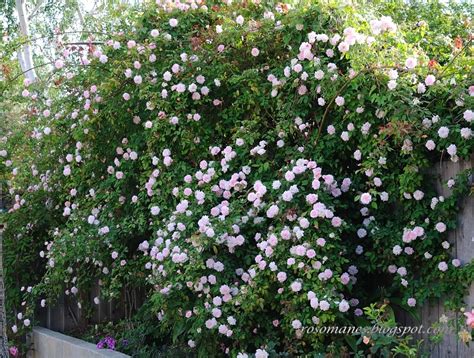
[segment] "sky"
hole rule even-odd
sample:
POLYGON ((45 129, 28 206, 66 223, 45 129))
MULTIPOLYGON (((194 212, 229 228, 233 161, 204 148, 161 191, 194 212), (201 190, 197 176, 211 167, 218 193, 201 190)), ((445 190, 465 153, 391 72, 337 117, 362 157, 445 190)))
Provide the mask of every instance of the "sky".
POLYGON ((95 2, 94 0, 82 0, 82 5, 85 11, 89 12, 93 9, 95 2))

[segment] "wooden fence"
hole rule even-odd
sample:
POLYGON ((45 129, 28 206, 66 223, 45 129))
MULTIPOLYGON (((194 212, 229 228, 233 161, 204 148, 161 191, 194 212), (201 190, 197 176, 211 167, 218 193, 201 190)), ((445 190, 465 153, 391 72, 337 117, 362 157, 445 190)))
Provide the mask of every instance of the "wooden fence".
MULTIPOLYGON (((102 300, 96 305, 92 305, 92 314, 87 315, 84 309, 79 308, 76 298, 72 295, 61 295, 54 306, 48 306, 44 308, 38 307, 38 318, 41 326, 59 332, 68 332, 80 330, 91 324, 110 322, 114 322, 125 317, 130 318, 133 312, 136 312, 145 300, 145 292, 135 289, 130 289, 124 288, 119 299, 106 302, 102 300)), ((91 303, 95 297, 100 297, 100 287, 97 283, 89 294, 91 303)))
MULTIPOLYGON (((474 195, 465 199, 459 217, 459 224, 456 230, 450 233, 449 240, 453 249, 453 255, 458 258, 464 263, 470 262, 474 257, 474 195)), ((40 321, 43 326, 53 330, 63 332, 77 329, 84 317, 83 313, 78 307, 73 297, 62 296, 56 306, 40 309, 40 321)), ((144 300, 144 294, 134 291, 128 293, 125 289, 121 299, 113 302, 102 302, 94 307, 92 322, 95 323, 113 321, 129 315, 131 311, 136 310, 144 300)), ((459 340, 456 334, 452 333, 444 335, 443 341, 439 344, 432 344, 427 335, 423 334, 414 337, 423 339, 423 351, 433 358, 461 358, 474 357, 474 346, 469 348, 459 340)), ((443 299, 433 301, 419 309, 420 322, 415 321, 411 316, 402 313, 396 314, 400 326, 417 326, 421 324, 426 328, 439 321, 442 315, 454 317, 460 313, 447 312, 444 310, 443 299)), ((441 183, 455 177, 456 174, 463 170, 474 167, 474 155, 470 161, 461 161, 456 163, 448 161, 442 162, 434 171, 434 175, 439 179, 437 187, 439 193, 445 197, 449 197, 449 189, 443 187, 441 183)), ((471 310, 474 306, 474 283, 465 299, 466 307, 471 310)), ((99 296, 99 286, 97 285, 90 294, 91 302, 94 297, 99 296)))
MULTIPOLYGON (((457 229, 451 232, 448 240, 451 244, 453 256, 459 258, 462 263, 470 263, 474 258, 474 196, 470 196, 460 203, 462 208, 458 217, 458 225, 457 229)), ((423 352, 428 353, 430 358, 470 358, 474 357, 474 343, 470 348, 460 341, 459 337, 454 333, 443 335, 443 341, 439 344, 435 344, 431 343, 427 334, 422 334, 414 337, 423 339, 423 352)), ((399 318, 400 325, 415 326, 422 324, 424 328, 430 327, 433 323, 438 322, 443 315, 445 315, 450 318, 459 317, 460 313, 450 312, 444 310, 444 306, 443 299, 437 299, 425 305, 419 309, 420 322, 416 322, 413 318, 405 314, 401 314, 399 318)), ((474 154, 469 161, 460 161, 455 163, 450 161, 443 161, 434 171, 434 175, 438 177, 437 190, 443 196, 448 197, 450 190, 441 184, 456 176, 456 174, 466 169, 474 168, 474 154)), ((470 310, 474 307, 474 283, 472 283, 468 294, 465 298, 465 307, 470 310)))

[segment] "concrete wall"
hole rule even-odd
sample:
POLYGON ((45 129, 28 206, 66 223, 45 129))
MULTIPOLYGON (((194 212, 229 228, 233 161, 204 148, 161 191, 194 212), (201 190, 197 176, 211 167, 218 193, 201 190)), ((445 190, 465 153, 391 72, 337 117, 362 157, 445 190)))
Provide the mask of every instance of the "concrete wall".
POLYGON ((114 351, 106 349, 97 349, 95 345, 76 338, 71 337, 42 327, 34 327, 32 335, 33 345, 33 349, 28 356, 30 358, 109 358, 129 358, 130 356, 114 351))

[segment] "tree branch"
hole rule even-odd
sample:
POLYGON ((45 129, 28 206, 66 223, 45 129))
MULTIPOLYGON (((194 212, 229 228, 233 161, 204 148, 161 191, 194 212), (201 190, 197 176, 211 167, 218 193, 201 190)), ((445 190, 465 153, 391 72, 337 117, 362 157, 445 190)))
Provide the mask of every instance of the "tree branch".
POLYGON ((28 20, 30 20, 35 16, 42 5, 43 5, 44 1, 45 0, 39 0, 37 4, 31 13, 28 17, 28 20))
POLYGON ((104 42, 96 41, 93 41, 89 42, 73 42, 63 43, 62 45, 66 46, 81 45, 100 45, 104 44, 104 42))
POLYGON ((79 21, 81 25, 82 30, 84 27, 84 20, 80 7, 78 0, 77 2, 76 0, 75 4, 77 9, 77 13, 79 18, 79 21))
MULTIPOLYGON (((71 34, 90 34, 109 35, 108 33, 93 31, 64 31, 66 32, 61 32, 56 34, 56 36, 71 34)), ((18 46, 13 48, 15 49, 25 44, 48 38, 50 37, 50 35, 46 35, 44 36, 40 36, 24 41, 18 42, 18 46)))
POLYGON ((50 62, 46 62, 48 63, 43 63, 34 67, 26 69, 16 76, 11 80, 12 82, 19 78, 21 76, 28 73, 28 72, 33 71, 37 68, 40 68, 48 65, 52 65, 54 63, 50 62))
MULTIPOLYGON (((20 61, 20 65, 25 67, 22 67, 27 78, 33 83, 36 79, 36 74, 34 70, 34 65, 32 56, 31 47, 29 41, 22 47, 21 51, 24 53, 22 55, 23 61, 20 61)), ((16 8, 18 15, 21 35, 28 39, 29 39, 29 30, 27 17, 26 15, 25 0, 16 0, 16 8)))

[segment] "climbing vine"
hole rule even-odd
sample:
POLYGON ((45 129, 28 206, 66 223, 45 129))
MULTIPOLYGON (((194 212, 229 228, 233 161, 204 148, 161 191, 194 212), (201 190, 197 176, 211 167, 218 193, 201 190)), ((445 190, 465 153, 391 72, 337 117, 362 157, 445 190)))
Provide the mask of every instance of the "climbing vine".
MULTIPOLYGON (((24 333, 34 319, 35 307, 53 304, 59 294, 65 294, 82 307, 119 297, 126 286, 146 289, 146 302, 136 319, 151 336, 185 345, 203 357, 224 355, 265 357, 276 353, 299 354, 351 351, 374 354, 376 337, 353 338, 303 333, 308 326, 368 324, 375 319, 365 307, 384 302, 393 309, 413 312, 430 298, 445 296, 448 309, 459 309, 474 272, 472 264, 452 256, 448 233, 455 228, 460 201, 470 193, 469 170, 447 181, 450 196, 442 197, 436 189, 433 168, 441 161, 461 161, 473 155, 473 128, 472 39, 467 21, 444 32, 445 47, 433 50, 430 23, 414 21, 400 9, 343 5, 326 1, 303 2, 293 5, 269 2, 193 2, 147 4, 132 25, 107 37, 103 44, 62 48, 47 84, 25 82, 18 99, 26 104, 24 127, 2 138, 0 165, 5 170, 12 207, 6 215, 5 245, 7 284, 12 293, 9 312, 15 314, 12 334, 24 333), (102 294, 91 301, 88 293, 98 279, 102 294)), ((384 347, 402 349, 396 339, 384 347)))

